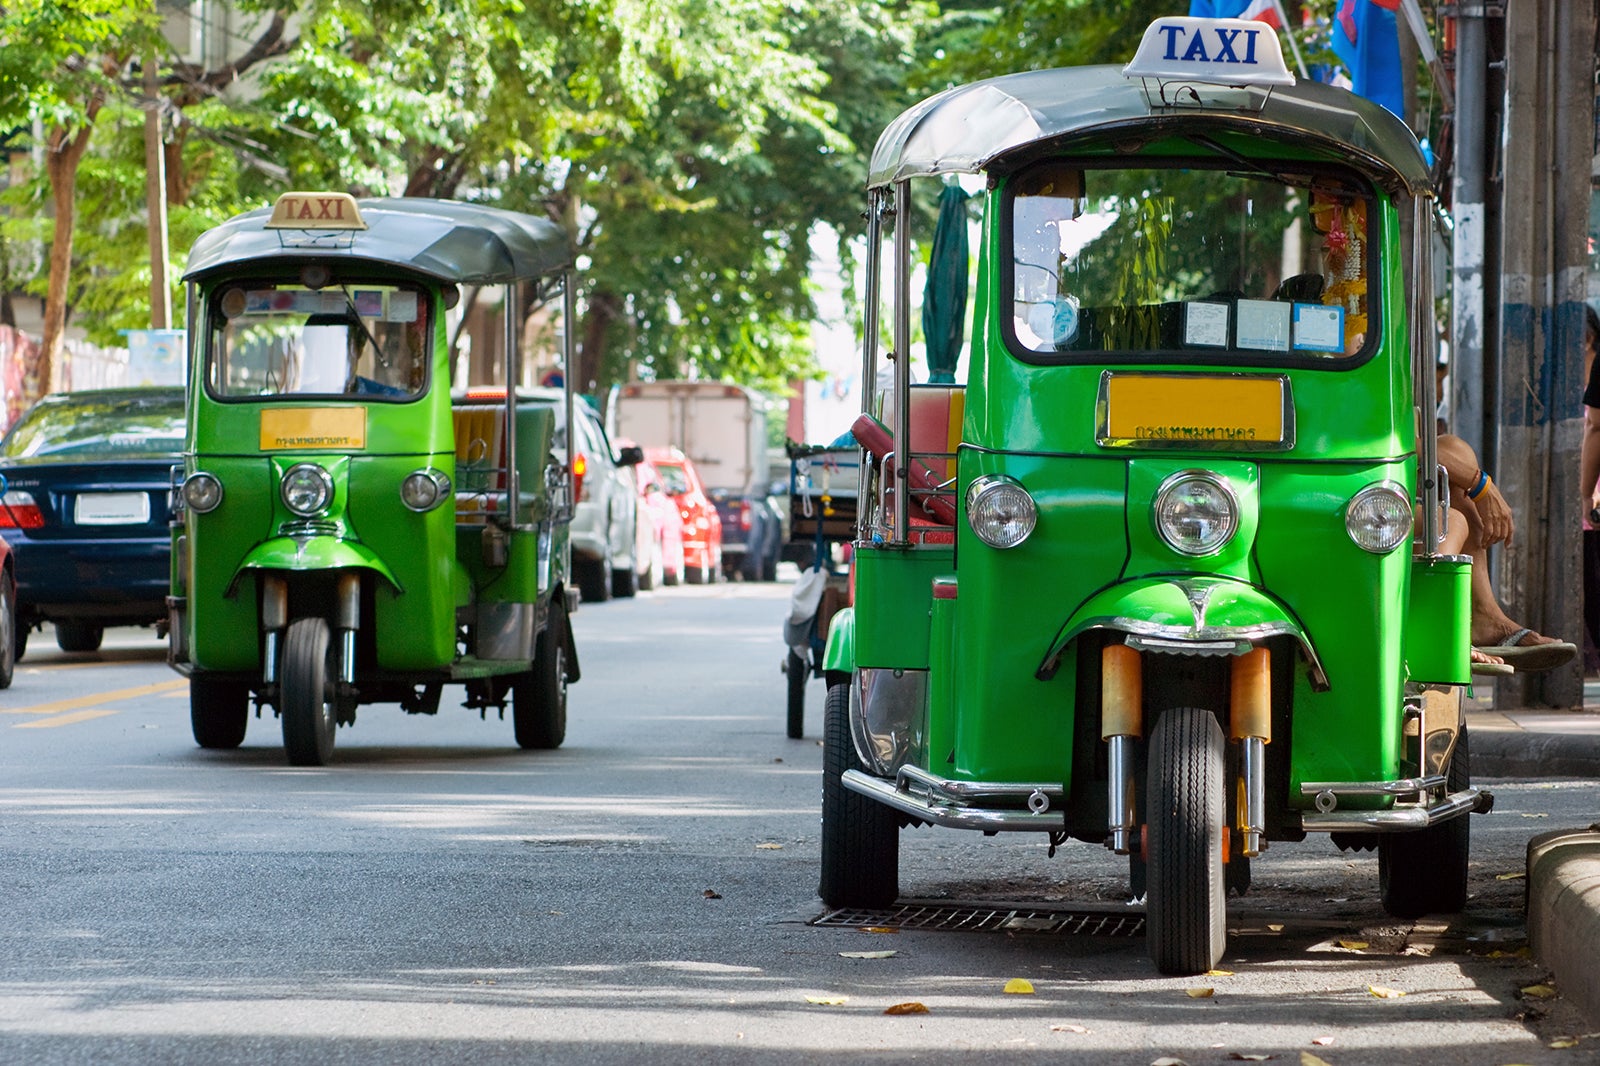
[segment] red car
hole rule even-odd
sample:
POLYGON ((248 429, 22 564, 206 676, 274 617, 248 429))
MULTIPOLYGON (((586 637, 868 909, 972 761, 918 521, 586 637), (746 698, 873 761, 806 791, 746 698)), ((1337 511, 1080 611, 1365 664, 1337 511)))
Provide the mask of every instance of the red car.
POLYGON ((676 504, 681 518, 686 580, 690 583, 711 583, 719 578, 722 562, 722 526, 715 505, 708 496, 692 461, 679 449, 671 447, 646 448, 646 459, 655 467, 668 494, 676 504))
POLYGON ((638 544, 636 554, 639 570, 639 589, 649 590, 662 585, 676 585, 685 577, 685 562, 682 521, 677 505, 667 492, 661 476, 647 458, 634 466, 639 495, 637 528, 638 544))

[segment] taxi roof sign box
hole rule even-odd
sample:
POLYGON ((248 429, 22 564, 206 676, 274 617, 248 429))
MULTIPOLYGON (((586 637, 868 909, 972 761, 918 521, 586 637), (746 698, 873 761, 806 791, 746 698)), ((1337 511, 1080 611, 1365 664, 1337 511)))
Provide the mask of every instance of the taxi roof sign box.
POLYGON ((1230 86, 1263 85, 1295 85, 1295 79, 1286 66, 1275 29, 1260 21, 1241 19, 1220 19, 1172 16, 1156 20, 1147 27, 1134 58, 1123 69, 1124 76, 1162 80, 1182 80, 1230 86))
POLYGON ((271 229, 322 230, 363 230, 368 229, 354 197, 347 193, 325 192, 285 192, 275 202, 270 218, 262 228, 271 229))

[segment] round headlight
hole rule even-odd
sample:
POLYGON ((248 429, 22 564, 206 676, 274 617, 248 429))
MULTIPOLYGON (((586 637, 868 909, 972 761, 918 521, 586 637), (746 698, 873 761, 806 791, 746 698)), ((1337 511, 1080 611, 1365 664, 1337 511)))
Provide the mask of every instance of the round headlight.
POLYGON ((280 496, 285 506, 296 515, 303 517, 311 517, 323 511, 333 499, 333 482, 326 470, 314 463, 301 463, 292 467, 284 474, 280 487, 280 496))
POLYGON ((223 497, 223 488, 217 477, 205 472, 196 472, 187 477, 182 485, 182 495, 185 506, 197 513, 207 513, 219 506, 223 497))
POLYGON ((1403 487, 1393 482, 1384 482, 1368 486, 1353 497, 1346 511, 1345 527, 1353 542, 1366 551, 1378 554, 1387 553, 1411 538, 1414 518, 1413 507, 1403 487))
POLYGON ((1159 490, 1154 506, 1155 527, 1161 539, 1173 550, 1186 556, 1203 556, 1218 552, 1232 537, 1238 528, 1238 506, 1232 491, 1224 480, 1206 473, 1185 472, 1169 477, 1159 490))
POLYGON ((443 472, 430 468, 415 471, 406 476, 400 488, 400 494, 403 505, 416 512, 425 512, 434 508, 449 495, 451 488, 450 479, 443 472))
POLYGON ((978 478, 971 483, 966 494, 966 510, 969 524, 978 537, 992 547, 1004 550, 1021 544, 1034 530, 1037 520, 1037 508, 1031 496, 1021 484, 1007 477, 989 475, 978 478))

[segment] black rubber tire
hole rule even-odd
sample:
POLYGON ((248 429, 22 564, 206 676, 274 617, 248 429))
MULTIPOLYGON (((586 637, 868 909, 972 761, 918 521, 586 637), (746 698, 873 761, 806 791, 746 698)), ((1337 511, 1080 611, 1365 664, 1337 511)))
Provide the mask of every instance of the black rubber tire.
POLYGON ((771 550, 763 559, 761 570, 761 580, 768 582, 776 581, 779 560, 780 546, 775 543, 771 550))
POLYGON ((319 617, 304 617, 291 622, 284 638, 279 675, 282 730, 286 755, 290 764, 298 766, 325 766, 333 753, 337 725, 330 658, 330 632, 326 620, 319 617))
MULTIPOLYGON (((1408 921, 1429 914, 1453 914, 1463 910, 1467 901, 1471 814, 1464 814, 1439 825, 1413 832, 1381 834, 1378 845, 1380 898, 1386 913, 1408 921)), ((1467 732, 1463 726, 1447 775, 1448 791, 1457 792, 1470 787, 1470 758, 1467 732)))
POLYGON ((248 723, 250 696, 249 686, 243 683, 196 676, 190 676, 190 704, 192 733, 198 746, 205 749, 229 750, 239 748, 245 737, 248 723))
POLYGON ((806 685, 810 672, 808 659, 797 654, 792 648, 788 650, 784 667, 787 681, 787 736, 792 739, 802 738, 804 734, 804 710, 806 685))
POLYGON ((515 680, 512 687, 512 707, 515 739, 520 748, 531 750, 557 749, 564 741, 567 723, 567 621, 564 609, 553 601, 549 621, 544 631, 537 638, 532 669, 515 680))
POLYGON ((31 626, 24 621, 18 620, 14 627, 13 638, 14 653, 13 662, 20 662, 25 656, 31 630, 31 626))
POLYGON ((94 652, 100 648, 103 640, 103 627, 95 623, 78 620, 63 620, 55 623, 57 645, 62 651, 75 653, 94 652))
POLYGON ((890 907, 898 896, 898 823, 895 811, 842 785, 842 774, 849 769, 863 769, 856 754, 849 730, 850 682, 830 686, 825 707, 820 881, 819 894, 828 907, 873 909, 890 907))
POLYGON ((691 568, 686 567, 685 578, 687 584, 696 585, 704 585, 713 583, 715 578, 715 572, 709 565, 703 565, 691 568))
POLYGON ((652 591, 664 583, 665 577, 664 550, 659 538, 652 542, 649 559, 644 569, 637 573, 637 591, 652 591))
POLYGON ((614 598, 631 598, 635 596, 639 588, 639 577, 632 562, 622 568, 611 570, 611 593, 614 598))
POLYGON ((572 561, 572 571, 583 603, 605 602, 611 598, 611 575, 609 561, 575 557, 572 561))
POLYGON ((15 663, 18 656, 17 637, 18 626, 16 593, 14 581, 10 571, 0 572, 0 689, 10 688, 13 680, 15 663))
POLYGON ((1172 708, 1161 715, 1150 735, 1147 784, 1148 838, 1147 948, 1160 973, 1172 975, 1201 974, 1217 965, 1225 947, 1225 885, 1222 851, 1226 822, 1224 738, 1214 714, 1201 708, 1172 708))

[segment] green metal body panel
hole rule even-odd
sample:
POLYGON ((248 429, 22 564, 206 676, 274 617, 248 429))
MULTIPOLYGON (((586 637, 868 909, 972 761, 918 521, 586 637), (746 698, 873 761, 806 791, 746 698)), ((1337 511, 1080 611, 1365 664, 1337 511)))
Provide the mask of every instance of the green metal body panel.
POLYGON ((857 544, 853 557, 856 598, 856 633, 855 648, 856 666, 926 669, 929 661, 930 604, 933 577, 955 572, 952 547, 906 549, 857 544))
POLYGON ((855 615, 853 607, 845 607, 836 612, 830 620, 823 658, 824 671, 851 671, 856 667, 855 644, 855 615))

